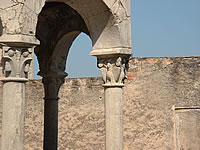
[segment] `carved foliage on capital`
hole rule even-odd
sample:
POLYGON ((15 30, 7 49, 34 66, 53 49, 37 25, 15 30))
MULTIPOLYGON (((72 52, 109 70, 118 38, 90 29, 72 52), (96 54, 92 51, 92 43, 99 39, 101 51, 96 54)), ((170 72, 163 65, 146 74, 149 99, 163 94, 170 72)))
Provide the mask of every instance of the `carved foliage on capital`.
POLYGON ((126 78, 126 74, 128 69, 128 60, 130 60, 126 57, 119 57, 115 58, 99 58, 98 61, 98 67, 100 70, 103 77, 103 82, 104 80, 105 85, 118 86, 123 86, 124 80, 126 78))
POLYGON ((26 48, 19 48, 3 46, 3 53, 2 57, 3 65, 3 72, 5 77, 11 77, 24 78, 28 78, 28 74, 33 55, 32 53, 32 49, 26 48))

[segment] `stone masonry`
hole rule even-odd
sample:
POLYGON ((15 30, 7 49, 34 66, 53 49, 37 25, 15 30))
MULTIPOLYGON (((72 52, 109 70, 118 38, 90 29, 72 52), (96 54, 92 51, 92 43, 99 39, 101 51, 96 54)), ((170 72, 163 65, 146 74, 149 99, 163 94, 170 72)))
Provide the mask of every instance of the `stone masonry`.
POLYGON ((25 84, 30 78, 31 74, 33 53, 36 54, 39 64, 39 70, 38 75, 42 76, 42 81, 44 88, 44 126, 43 150, 58 150, 58 130, 59 98, 58 94, 61 86, 65 81, 65 77, 68 75, 65 71, 68 54, 71 46, 76 37, 82 32, 88 35, 92 42, 92 49, 90 53, 91 56, 96 56, 98 60, 98 66, 102 74, 104 81, 105 114, 105 150, 124 150, 123 139, 123 93, 124 81, 128 68, 127 64, 132 53, 131 42, 131 11, 130 4, 131 0, 52 0, 0 0, 0 47, 2 50, 2 65, 4 74, 2 79, 3 83, 3 97, 1 143, 1 149, 6 150, 24 150, 25 112, 25 108, 26 88, 25 84))
MULTIPOLYGON (((132 58, 129 64, 128 78, 125 82, 124 93, 124 100, 123 113, 124 111, 123 126, 124 150, 200 150, 200 103, 199 99, 200 95, 200 57, 176 57, 174 58, 164 57, 162 58, 132 58)), ((102 78, 81 78, 79 79, 66 79, 59 93, 60 98, 59 105, 59 143, 58 145, 60 150, 102 150, 105 148, 104 101, 102 82, 102 78)), ((25 150, 42 150, 43 118, 43 107, 44 101, 41 99, 44 97, 42 84, 40 80, 32 80, 27 83, 26 102, 25 137, 25 150)), ((2 101, 0 98, 0 119, 1 121, 2 101)), ((0 94, 2 94, 2 84, 1 86, 0 94)))
POLYGON ((199 116, 200 107, 199 102, 199 62, 199 57, 165 58, 135 58, 129 59, 132 54, 131 37, 131 10, 130 6, 131 0, 7 0, 0 0, 0 47, 2 55, 2 72, 1 105, 1 150, 29 150, 33 149, 54 150, 130 150, 134 149, 155 150, 199 150, 200 141, 199 116), (67 59, 72 43, 81 32, 87 34, 92 42, 92 49, 89 55, 97 57, 97 65, 101 72, 103 83, 100 78, 64 79, 68 75, 65 71, 67 59), (32 59, 35 52, 39 63, 39 70, 38 75, 42 76, 42 81, 29 80, 32 75, 32 59))

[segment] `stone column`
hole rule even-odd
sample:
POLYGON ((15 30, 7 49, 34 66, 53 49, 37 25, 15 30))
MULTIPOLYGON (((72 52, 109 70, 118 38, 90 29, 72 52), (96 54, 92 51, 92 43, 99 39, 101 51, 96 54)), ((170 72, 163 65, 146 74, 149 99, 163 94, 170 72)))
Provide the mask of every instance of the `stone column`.
POLYGON ((2 79, 3 83, 3 110, 2 125, 1 150, 23 150, 24 148, 24 129, 25 107, 25 84, 28 80, 28 75, 30 64, 32 60, 32 48, 27 45, 25 46, 16 43, 16 45, 8 45, 2 44, 1 43, 3 52, 2 56, 3 64, 3 71, 5 78, 2 79))
POLYGON ((103 57, 98 58, 98 67, 99 67, 102 74, 105 85, 104 83, 103 87, 104 85, 105 103, 105 117, 106 137, 106 150, 123 150, 123 88, 124 84, 123 83, 128 67, 128 63, 129 57, 125 56, 114 56, 110 58, 101 58, 103 57))
POLYGON ((44 86, 45 94, 44 101, 45 99, 44 112, 44 140, 43 149, 46 150, 57 150, 58 132, 58 99, 59 101, 58 95, 60 86, 64 83, 64 77, 59 77, 49 76, 47 77, 43 77, 43 79, 42 81, 44 86))

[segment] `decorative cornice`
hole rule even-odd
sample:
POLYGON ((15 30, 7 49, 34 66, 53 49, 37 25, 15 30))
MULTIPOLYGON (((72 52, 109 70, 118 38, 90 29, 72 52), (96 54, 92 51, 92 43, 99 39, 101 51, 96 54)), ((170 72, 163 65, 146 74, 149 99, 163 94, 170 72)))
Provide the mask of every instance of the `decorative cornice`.
POLYGON ((104 85, 106 87, 110 87, 108 86, 115 87, 123 87, 124 85, 124 79, 126 78, 126 74, 128 69, 128 65, 129 57, 125 56, 118 56, 120 57, 106 58, 98 58, 98 66, 100 70, 103 77, 104 85))

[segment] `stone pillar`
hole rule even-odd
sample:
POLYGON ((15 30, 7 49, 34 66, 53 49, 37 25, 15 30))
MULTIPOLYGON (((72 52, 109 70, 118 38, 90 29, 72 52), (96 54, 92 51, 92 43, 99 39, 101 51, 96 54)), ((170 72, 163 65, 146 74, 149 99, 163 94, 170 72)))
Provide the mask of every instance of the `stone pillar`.
POLYGON ((128 63, 129 57, 125 56, 114 56, 109 58, 105 57, 106 58, 99 57, 98 60, 98 67, 99 67, 102 74, 105 85, 104 83, 103 87, 104 85, 105 103, 105 117, 106 137, 106 150, 123 150, 123 88, 124 84, 123 83, 128 67, 128 63))
POLYGON ((47 46, 42 47, 41 45, 35 48, 35 52, 37 56, 39 64, 40 71, 37 74, 44 78, 42 80, 44 87, 45 96, 44 98, 45 102, 44 111, 44 132, 43 149, 46 150, 57 150, 58 130, 58 99, 59 101, 58 95, 60 87, 64 82, 65 77, 68 75, 65 71, 66 58, 62 56, 66 56, 64 54, 59 52, 54 54, 53 56, 48 56, 50 55, 48 51, 52 52, 47 48, 43 48, 47 46))
POLYGON ((2 47, 3 55, 2 53, 3 67, 3 71, 5 78, 2 79, 3 83, 3 110, 2 125, 1 150, 23 150, 24 148, 24 129, 25 107, 25 84, 28 80, 28 74, 30 66, 30 64, 32 60, 32 48, 27 45, 25 46, 22 44, 17 45, 17 42, 16 45, 2 44, 1 43, 2 47))
POLYGON ((44 77, 42 81, 44 86, 45 94, 44 101, 45 99, 44 112, 44 140, 43 149, 46 150, 57 150, 58 132, 58 99, 59 101, 58 95, 60 86, 64 83, 64 77, 54 77, 50 76, 48 77, 44 77))

